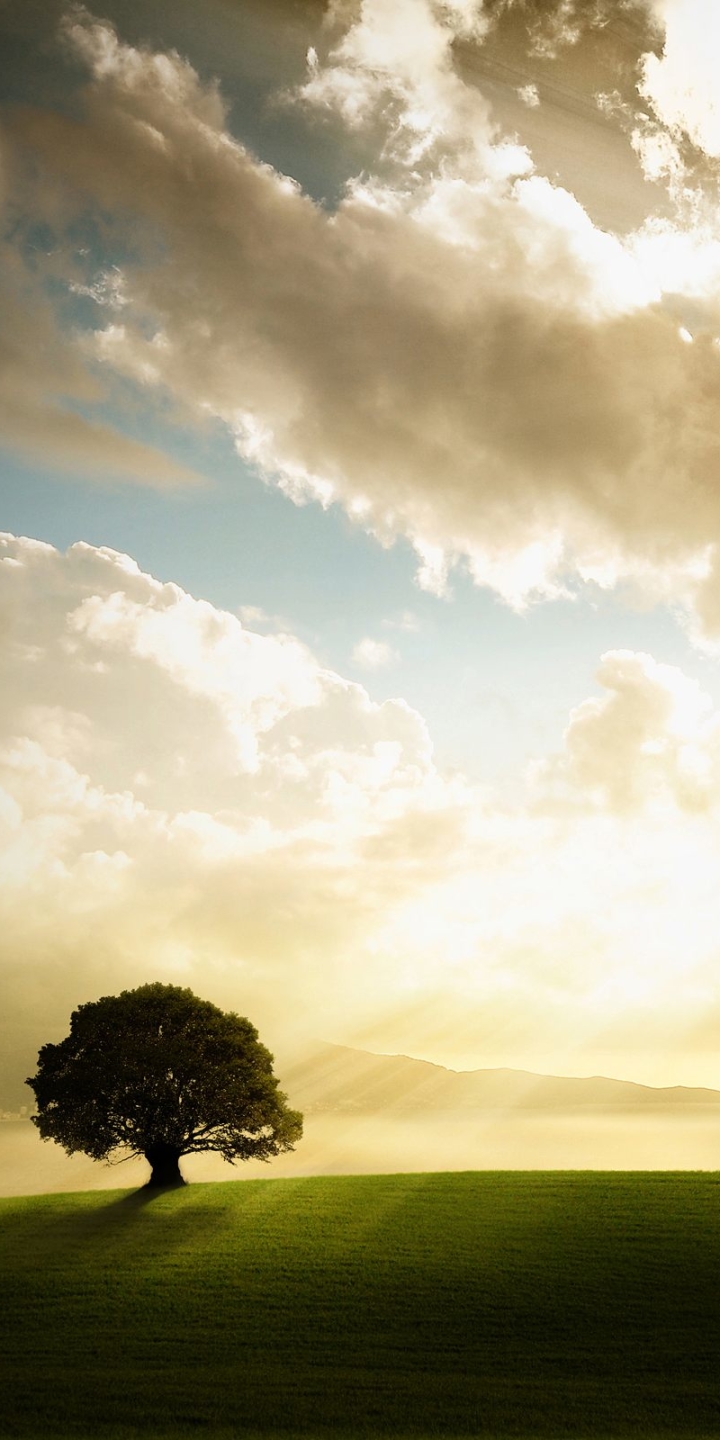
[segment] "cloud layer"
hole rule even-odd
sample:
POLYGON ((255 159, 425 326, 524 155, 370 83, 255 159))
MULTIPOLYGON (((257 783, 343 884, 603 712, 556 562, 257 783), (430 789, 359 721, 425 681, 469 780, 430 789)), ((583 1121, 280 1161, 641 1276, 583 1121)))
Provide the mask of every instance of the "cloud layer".
MULTIPOLYGON (((487 98, 458 69, 459 49, 489 44, 489 13, 467 0, 368 0, 335 10, 298 89, 281 99, 293 124, 343 126, 375 156, 333 209, 318 204, 231 135, 223 96, 181 57, 126 45, 109 24, 73 9, 62 41, 87 80, 64 114, 29 107, 12 114, 5 139, 8 230, 0 418, 10 444, 91 475, 110 471, 159 485, 195 479, 182 465, 112 427, 103 409, 116 384, 161 400, 174 419, 223 422, 242 456, 297 502, 336 503, 386 545, 404 537, 416 548, 421 584, 441 592, 456 565, 514 605, 626 580, 646 597, 682 606, 702 641, 719 636, 720 241, 709 176, 717 150, 707 54, 696 54, 700 0, 657 0, 658 47, 637 59, 638 107, 604 97, 604 114, 618 106, 645 175, 662 189, 665 210, 626 236, 601 231, 571 193, 535 170, 531 151, 498 128, 487 98)), ((6 1023, 32 1047, 61 1030, 79 1000, 149 978, 173 978, 252 1015, 273 1043, 295 1032, 429 1054, 453 1062, 619 1070, 647 1080, 716 1080, 720 719, 689 677, 649 655, 616 649, 601 657, 597 694, 579 699, 553 754, 537 757, 519 804, 437 769, 425 721, 400 698, 378 705, 365 688, 327 669, 292 635, 226 612, 141 572, 128 556, 78 543, 64 555, 35 541, 4 538, 0 568, 3 667, 0 692, 1 966, 6 1023)), ((558 4, 533 36, 537 56, 577 44, 584 24, 604 24, 602 7, 558 4)), ((359 629, 354 664, 391 673, 396 644, 359 629)), ((716 26, 703 39, 715 58, 716 26)))
MULTIPOLYGON (((44 276, 33 255, 33 248, 6 239, 0 243, 0 419, 3 446, 54 469, 92 477, 120 478, 159 487, 196 485, 202 478, 159 448, 127 435, 106 419, 102 412, 108 387, 74 328, 60 323, 43 282, 58 276, 44 276)), ((4 204, 0 193, 0 219, 5 235, 22 229, 15 204, 4 204)), ((77 267, 65 254, 61 272, 63 288, 80 289, 77 267)), ((108 284, 95 286, 91 294, 101 301, 115 298, 108 284)), ((3 156, 0 149, 0 178, 3 170, 3 156)))
POLYGON ((78 543, 63 555, 46 545, 5 536, 0 565, 0 606, 3 619, 0 802, 2 884, 0 956, 4 1025, 19 1036, 5 1063, 29 1066, 35 1046, 63 1030, 69 1011, 82 1000, 148 979, 171 978, 254 1017, 273 1044, 308 1035, 425 1052, 456 1063, 562 1064, 565 1069, 619 1066, 643 1079, 708 1078, 713 1060, 712 1017, 717 1015, 719 720, 706 698, 677 670, 628 651, 607 654, 598 673, 605 696, 586 700, 572 713, 562 750, 538 764, 520 808, 436 768, 424 720, 401 700, 375 704, 364 689, 321 667, 308 649, 286 633, 256 635, 235 617, 145 574, 126 556, 78 543), (694 1070, 680 1060, 689 1033, 700 1038, 694 1070))
MULTIPOLYGON (((439 590, 456 562, 516 606, 588 579, 607 585, 629 577, 649 595, 693 607, 707 634, 720 629, 720 591, 715 577, 720 511, 715 478, 720 454, 719 239, 706 213, 648 222, 642 231, 622 239, 598 229, 572 195, 534 171, 529 151, 498 132, 486 99, 454 69, 454 42, 482 43, 487 23, 476 5, 435 6, 427 0, 364 1, 353 20, 310 57, 307 82, 291 100, 304 113, 330 113, 376 137, 377 170, 350 182, 339 208, 330 214, 229 136, 222 97, 175 54, 155 54, 122 44, 110 26, 79 13, 65 25, 66 42, 91 71, 81 119, 30 110, 14 120, 14 138, 60 189, 72 213, 91 202, 122 221, 143 261, 122 267, 123 304, 86 340, 102 368, 170 397, 188 415, 219 417, 231 430, 241 453, 295 499, 337 503, 386 544, 403 535, 419 553, 421 583, 439 590), (701 325, 678 325, 682 286, 701 325)), ((660 93, 658 76, 676 53, 670 27, 666 57, 644 71, 660 119, 680 123, 660 93)))

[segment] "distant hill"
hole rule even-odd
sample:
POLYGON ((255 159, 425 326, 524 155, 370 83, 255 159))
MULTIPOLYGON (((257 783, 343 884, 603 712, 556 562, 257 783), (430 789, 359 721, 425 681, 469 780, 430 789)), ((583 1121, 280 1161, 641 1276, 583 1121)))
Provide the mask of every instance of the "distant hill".
POLYGON ((679 1086, 660 1088, 604 1077, 576 1078, 548 1076, 510 1069, 484 1069, 457 1072, 432 1063, 403 1056, 378 1055, 337 1045, 320 1044, 309 1057, 281 1069, 282 1084, 293 1104, 307 1113, 410 1114, 414 1112, 487 1110, 624 1111, 717 1109, 720 1118, 720 1090, 679 1086))

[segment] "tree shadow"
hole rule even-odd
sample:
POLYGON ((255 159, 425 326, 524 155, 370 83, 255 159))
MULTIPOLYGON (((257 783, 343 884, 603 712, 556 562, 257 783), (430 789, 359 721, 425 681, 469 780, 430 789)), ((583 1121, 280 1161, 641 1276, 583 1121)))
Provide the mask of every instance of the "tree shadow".
POLYGON ((116 1251, 119 1261, 130 1244, 135 1257, 139 1251, 160 1254, 193 1241, 223 1224, 222 1212, 203 1201, 204 1185, 163 1187, 148 1185, 119 1194, 110 1192, 105 1201, 104 1192, 79 1192, 75 1195, 37 1197, 42 1205, 6 1218, 5 1231, 16 1230, 16 1247, 24 1247, 23 1232, 32 1232, 32 1245, 37 1263, 52 1263, 70 1251, 86 1249, 116 1251))
POLYGON ((130 1190, 112 1202, 115 1207, 123 1207, 128 1211, 135 1211, 142 1210, 150 1204, 165 1196, 185 1192, 188 1187, 186 1182, 171 1186, 163 1186, 153 1185, 149 1182, 135 1190, 130 1190))

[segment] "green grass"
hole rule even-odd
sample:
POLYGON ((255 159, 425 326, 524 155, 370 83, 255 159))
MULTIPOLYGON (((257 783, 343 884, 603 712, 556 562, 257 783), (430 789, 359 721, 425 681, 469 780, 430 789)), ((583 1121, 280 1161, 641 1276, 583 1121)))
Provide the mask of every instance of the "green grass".
POLYGON ((271 1180, 196 1186, 150 1199, 120 1191, 0 1201, 0 1434, 48 1439, 57 1436, 217 1437, 406 1436, 583 1437, 720 1437, 720 1176, 685 1173, 479 1173, 271 1180))

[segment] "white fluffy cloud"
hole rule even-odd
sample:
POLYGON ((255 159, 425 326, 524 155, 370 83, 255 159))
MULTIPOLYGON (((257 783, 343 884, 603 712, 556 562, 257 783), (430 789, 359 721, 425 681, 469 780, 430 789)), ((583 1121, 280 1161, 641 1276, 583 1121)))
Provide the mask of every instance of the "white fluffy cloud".
MULTIPOLYGON (((414 166, 435 149, 478 152, 486 164, 490 161, 494 136, 489 107, 479 92, 465 87, 453 70, 452 45, 459 38, 481 39, 488 25, 481 4, 436 5, 426 0, 363 0, 356 19, 348 24, 323 65, 314 49, 309 56, 308 77, 297 97, 310 105, 336 112, 353 128, 375 123, 380 109, 388 124, 387 153, 414 166)), ((529 165, 528 155, 510 144, 494 160, 495 169, 502 169, 502 158, 511 172, 522 173, 529 165)))
POLYGON ((485 99, 453 70, 453 39, 474 27, 481 41, 482 14, 471 6, 432 6, 429 0, 403 0, 383 7, 366 1, 324 57, 315 55, 297 105, 331 106, 355 124, 375 126, 379 151, 376 173, 351 183, 335 214, 318 207, 289 179, 261 164, 227 133, 222 97, 176 55, 153 54, 121 43, 108 25, 75 17, 66 34, 91 71, 83 119, 27 111, 16 126, 23 141, 81 204, 91 194, 106 212, 135 216, 137 246, 150 225, 160 239, 164 262, 128 265, 122 278, 124 307, 95 334, 95 355, 106 368, 168 393, 190 414, 219 416, 234 433, 239 450, 293 498, 340 504, 385 543, 406 535, 418 551, 421 583, 440 590, 455 562, 517 606, 588 577, 609 585, 629 576, 650 594, 695 606, 707 632, 720 628, 716 561, 720 519, 714 476, 719 448, 720 354, 714 340, 720 265, 713 227, 686 240, 669 221, 624 240, 597 229, 573 196, 533 171, 529 153, 497 132, 485 99), (674 304, 666 309, 662 293, 679 285, 705 306, 703 323, 684 344, 674 304))
MULTIPOLYGON (((389 904, 393 890, 404 891, 408 872, 365 858, 381 842, 388 852, 411 841, 413 826, 458 833, 464 824, 464 793, 435 774, 427 731, 420 717, 400 700, 375 705, 361 688, 320 667, 305 647, 288 635, 253 635, 234 617, 142 573, 129 558, 78 543, 63 557, 46 544, 4 537, 0 567, 1 604, 4 623, 0 768, 6 962, 22 1008, 29 984, 67 1001, 69 988, 90 989, 149 970, 204 977, 215 990, 230 966, 233 993, 254 996, 264 1011, 320 1007, 345 942, 356 954, 375 904, 389 904)), ((416 860, 420 870, 434 862, 434 843, 423 837, 416 860)))
POLYGON ((652 0, 652 6, 664 32, 662 54, 646 54, 643 69, 642 92, 651 103, 658 118, 672 131, 683 133, 703 152, 714 159, 720 158, 720 103, 718 99, 717 77, 720 60, 720 12, 713 0, 652 0))
POLYGON ((322 667, 291 635, 251 633, 237 618, 141 572, 129 558, 80 543, 63 555, 43 543, 4 537, 0 565, 0 604, 3 620, 0 732, 0 976, 4 1022, 26 1047, 16 1064, 30 1065, 34 1046, 63 1029, 69 1010, 83 999, 156 977, 179 981, 253 1016, 274 1044, 295 1032, 431 1053, 457 1063, 506 1063, 588 1069, 623 1039, 614 1069, 658 1080, 711 1077, 709 1017, 717 1012, 719 717, 690 680, 647 656, 616 652, 604 657, 599 675, 606 697, 583 702, 571 716, 562 754, 546 762, 519 808, 436 770, 425 723, 401 699, 377 705, 363 688, 322 667), (704 1035, 692 1072, 682 1060, 688 1031, 704 1035))
POLYGON ((601 807, 622 815, 648 807, 706 813, 720 800, 720 718, 713 710, 709 697, 676 667, 657 663, 650 655, 627 651, 612 651, 604 655, 596 677, 607 692, 602 698, 587 699, 571 713, 559 772, 601 807))
POLYGON ((383 668, 395 662, 398 658, 397 653, 387 642, 377 640, 371 637, 364 637, 354 648, 352 657, 355 664, 370 670, 383 668))

